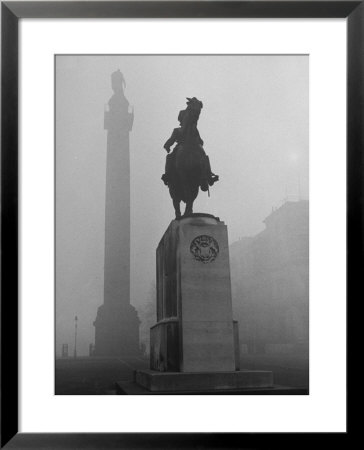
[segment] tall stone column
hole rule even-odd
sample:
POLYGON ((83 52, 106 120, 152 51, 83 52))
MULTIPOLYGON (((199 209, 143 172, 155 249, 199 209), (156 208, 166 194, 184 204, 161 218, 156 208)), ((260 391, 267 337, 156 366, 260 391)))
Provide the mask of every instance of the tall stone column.
POLYGON ((125 80, 119 69, 111 75, 113 94, 108 103, 108 111, 105 112, 104 127, 107 131, 106 195, 105 202, 105 245, 104 268, 104 304, 98 308, 97 317, 94 323, 95 329, 95 346, 94 355, 99 356, 111 356, 134 355, 139 352, 139 321, 136 310, 130 303, 130 169, 129 136, 133 123, 133 112, 129 112, 129 103, 124 94, 125 80))

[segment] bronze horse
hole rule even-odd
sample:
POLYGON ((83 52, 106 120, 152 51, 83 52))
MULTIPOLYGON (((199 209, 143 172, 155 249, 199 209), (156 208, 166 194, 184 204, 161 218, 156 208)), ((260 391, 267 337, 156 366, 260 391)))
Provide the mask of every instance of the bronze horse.
POLYGON ((187 108, 179 113, 179 118, 181 127, 174 129, 172 136, 166 143, 164 147, 169 153, 169 148, 174 142, 178 142, 172 154, 167 156, 166 173, 162 178, 168 186, 177 219, 181 218, 180 202, 182 201, 186 204, 184 216, 192 215, 193 211, 193 203, 197 196, 200 186, 203 191, 208 190, 208 185, 212 186, 214 182, 218 180, 218 176, 213 174, 210 167, 209 160, 202 147, 203 142, 200 136, 197 128, 197 124, 201 110, 203 106, 202 102, 195 98, 187 98, 187 108))

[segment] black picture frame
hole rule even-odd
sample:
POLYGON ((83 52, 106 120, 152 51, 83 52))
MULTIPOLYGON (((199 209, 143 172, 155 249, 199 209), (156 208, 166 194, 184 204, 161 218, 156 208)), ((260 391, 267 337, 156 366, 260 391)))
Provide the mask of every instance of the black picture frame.
MULTIPOLYGON (((323 433, 284 434, 278 433, 182 433, 177 434, 163 433, 59 433, 55 434, 39 433, 18 433, 18 221, 18 114, 18 56, 19 52, 18 23, 21 18, 234 18, 347 18, 347 250, 347 303, 363 298, 363 290, 360 280, 364 272, 363 253, 363 195, 364 87, 364 1, 255 1, 105 1, 79 2, 75 1, 33 2, 1 1, 1 131, 1 300, 1 448, 50 448, 64 449, 85 448, 92 449, 115 448, 255 448, 275 444, 292 448, 298 442, 304 445, 314 437, 316 447, 327 442, 327 435, 323 433)), ((349 426, 346 433, 336 433, 335 441, 348 440, 349 426)), ((348 343, 348 353, 352 349, 348 343)), ((341 442, 344 447, 348 442, 341 442)))

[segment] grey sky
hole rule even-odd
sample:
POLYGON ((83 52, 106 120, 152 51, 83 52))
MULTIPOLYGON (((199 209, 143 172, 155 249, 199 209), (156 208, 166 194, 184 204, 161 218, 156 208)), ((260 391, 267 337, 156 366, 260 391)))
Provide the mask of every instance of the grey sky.
POLYGON ((106 132, 103 128, 104 108, 112 94, 110 76, 117 68, 123 72, 127 84, 125 93, 135 112, 134 126, 130 136, 131 171, 131 302, 137 307, 150 299, 150 287, 155 277, 155 248, 173 216, 173 207, 167 190, 160 179, 163 172, 166 153, 162 146, 177 123, 178 111, 185 108, 185 98, 195 96, 204 102, 199 122, 199 129, 214 172, 220 175, 220 180, 211 190, 211 198, 201 191, 193 211, 211 213, 223 219, 228 227, 230 243, 242 236, 253 235, 263 229, 262 221, 270 212, 273 206, 279 206, 286 195, 299 195, 308 199, 308 56, 254 56, 234 55, 229 56, 58 56, 56 60, 56 177, 57 301, 57 352, 61 343, 68 343, 73 350, 73 318, 76 313, 79 318, 80 352, 86 354, 88 343, 94 341, 94 321, 97 308, 103 301, 103 283, 106 132))

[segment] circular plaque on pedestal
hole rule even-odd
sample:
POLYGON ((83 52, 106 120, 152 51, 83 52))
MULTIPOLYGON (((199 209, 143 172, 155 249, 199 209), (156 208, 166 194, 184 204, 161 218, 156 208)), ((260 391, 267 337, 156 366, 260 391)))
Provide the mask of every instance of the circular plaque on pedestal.
POLYGON ((218 255, 219 251, 219 247, 217 241, 213 237, 206 235, 200 235, 193 239, 190 246, 190 250, 195 259, 205 264, 214 261, 218 255))

